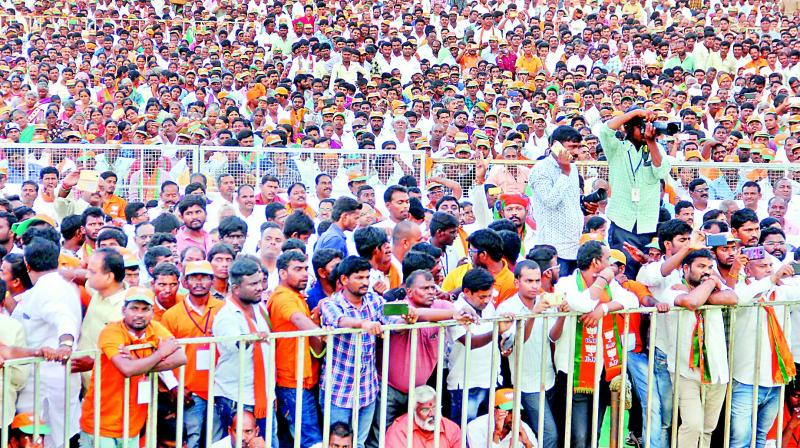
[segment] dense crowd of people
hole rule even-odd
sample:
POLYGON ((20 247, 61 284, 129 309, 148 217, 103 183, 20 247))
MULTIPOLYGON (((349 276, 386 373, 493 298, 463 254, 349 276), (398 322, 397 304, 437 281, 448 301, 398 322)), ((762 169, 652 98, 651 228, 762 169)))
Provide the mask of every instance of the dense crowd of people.
POLYGON ((462 446, 590 447, 594 419, 620 425, 608 407, 622 394, 631 407, 624 436, 631 446, 669 447, 675 423, 678 447, 748 446, 800 446, 800 388, 794 382, 800 350, 799 309, 782 303, 800 299, 800 165, 800 25, 792 3, 745 0, 610 1, 440 0, 334 3, 273 0, 228 1, 18 0, 4 3, 0 23, 0 297, 0 359, 43 357, 38 374, 26 364, 5 367, 9 388, 1 398, 11 447, 100 447, 174 446, 177 433, 186 447, 250 447, 320 447, 326 434, 329 448, 402 447, 462 446), (448 321, 447 329, 387 330, 386 325, 448 321), (327 336, 280 337, 280 333, 334 328, 357 330, 327 336), (219 337, 217 344, 179 344, 182 338, 219 337), (147 425, 149 408, 157 397, 157 425, 147 425))

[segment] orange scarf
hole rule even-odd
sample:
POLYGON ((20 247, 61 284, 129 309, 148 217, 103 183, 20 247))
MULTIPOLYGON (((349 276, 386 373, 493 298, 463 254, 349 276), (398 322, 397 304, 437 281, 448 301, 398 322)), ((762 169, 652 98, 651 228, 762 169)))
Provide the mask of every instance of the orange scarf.
MULTIPOLYGON (((779 385, 787 383, 796 376, 796 370, 792 354, 784 334, 775 314, 773 306, 762 306, 767 315, 767 329, 770 343, 771 351, 772 378, 774 383, 779 385)), ((768 301, 772 302, 775 298, 775 292, 771 291, 768 301)), ((763 294, 759 302, 765 302, 763 294)))
MULTIPOLYGON (((595 355, 598 350, 597 343, 597 328, 587 328, 578 321, 576 325, 575 357, 574 364, 576 373, 573 386, 575 393, 593 393, 594 389, 595 369, 595 355)), ((620 361, 621 353, 621 342, 618 327, 618 316, 611 315, 603 319, 601 337, 603 342, 601 354, 604 358, 605 380, 609 381, 621 373, 621 365, 620 361)), ((611 302, 611 293, 610 288, 607 284, 601 293, 600 302, 605 303, 611 302)), ((587 288, 582 275, 578 271, 576 278, 578 290, 583 291, 587 288)))
MULTIPOLYGON (((255 402, 254 415, 257 418, 266 418, 267 414, 266 380, 265 369, 265 360, 261 344, 261 342, 254 342, 253 358, 254 380, 254 398, 255 402)), ((234 302, 230 301, 242 310, 244 316, 247 322, 249 330, 251 334, 257 334, 257 329, 254 319, 249 318, 244 309, 234 302)))
POLYGON ((707 384, 711 382, 710 373, 710 367, 708 361, 707 348, 704 336, 704 317, 701 311, 694 311, 696 321, 692 335, 692 343, 690 348, 689 363, 690 368, 696 368, 700 370, 701 384, 707 384))

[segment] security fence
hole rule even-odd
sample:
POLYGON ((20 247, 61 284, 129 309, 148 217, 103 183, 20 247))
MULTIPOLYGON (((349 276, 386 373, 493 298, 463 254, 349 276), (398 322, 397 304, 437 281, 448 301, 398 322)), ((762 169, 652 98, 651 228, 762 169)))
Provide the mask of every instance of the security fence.
POLYGON ((405 175, 414 176, 422 186, 425 181, 425 152, 421 151, 306 148, 240 147, 184 145, 139 145, 19 144, 5 143, 0 145, 0 172, 6 171, 8 183, 16 185, 26 180, 38 181, 41 168, 49 166, 57 167, 62 178, 70 171, 81 170, 114 171, 117 176, 117 194, 130 201, 157 199, 161 183, 170 179, 182 187, 189 184, 192 172, 206 175, 210 191, 215 191, 218 175, 225 174, 233 176, 237 185, 247 184, 258 187, 264 175, 274 175, 279 181, 280 187, 286 189, 294 182, 302 182, 308 190, 314 187, 316 175, 327 172, 335 181, 334 191, 346 189, 349 177, 359 177, 371 183, 389 185, 396 183, 405 175))
MULTIPOLYGON (((647 344, 642 349, 647 355, 647 394, 640 398, 646 417, 642 447, 650 448, 651 432, 659 429, 659 423, 650 421, 655 383, 655 340, 660 331, 681 335, 681 314, 705 315, 711 311, 722 311, 726 315, 727 347, 708 347, 708 350, 727 350, 728 370, 724 411, 724 448, 730 444, 734 351, 735 344, 754 344, 754 384, 760 384, 762 355, 762 334, 767 324, 760 311, 766 307, 797 312, 800 300, 761 302, 730 307, 704 306, 692 311, 675 307, 665 315, 654 308, 639 308, 618 311, 600 319, 596 327, 601 328, 605 319, 622 319, 620 335, 629 335, 633 317, 650 316, 647 344), (736 340, 737 315, 754 309, 757 313, 754 338, 736 340), (670 330, 660 327, 656 314, 670 317, 670 330)), ((269 353, 266 359, 274 359, 277 340, 297 339, 297 362, 296 367, 294 448, 300 448, 304 361, 304 354, 309 349, 307 338, 317 336, 324 338, 328 348, 323 361, 324 376, 319 399, 322 409, 322 446, 327 447, 330 439, 333 354, 334 337, 338 335, 364 335, 363 329, 326 329, 228 337, 205 337, 178 340, 180 346, 203 345, 209 348, 211 359, 215 359, 218 344, 236 341, 238 348, 239 364, 236 415, 242 415, 245 377, 246 344, 259 341, 268 343, 269 353)), ((577 393, 573 384, 576 373, 570 360, 567 376, 565 396, 546 397, 545 369, 552 366, 550 343, 541 344, 541 353, 533 359, 524 358, 523 344, 534 334, 526 334, 526 324, 532 319, 543 319, 541 341, 550 341, 549 332, 557 318, 566 317, 563 336, 575 342, 577 313, 551 310, 541 314, 529 314, 483 319, 481 323, 492 323, 490 365, 491 379, 498 378, 501 350, 507 350, 498 324, 510 321, 515 328, 511 349, 516 355, 511 366, 518 380, 523 373, 538 369, 540 377, 538 401, 540 410, 544 408, 546 399, 552 404, 563 400, 566 410, 562 421, 556 421, 563 436, 563 446, 570 446, 573 396, 577 393)), ((379 378, 380 407, 376 410, 380 427, 379 446, 386 447, 388 382, 391 334, 410 331, 408 415, 413 416, 417 407, 414 389, 420 330, 435 328, 438 339, 435 373, 435 406, 433 447, 438 448, 442 418, 443 377, 447 362, 447 330, 460 323, 447 322, 383 325, 380 330, 383 347, 379 378)), ((622 447, 625 433, 625 411, 631 399, 630 380, 626 379, 610 400, 612 429, 609 447, 622 447)), ((39 371, 45 360, 41 358, 6 359, 2 368, 4 401, 9 395, 8 369, 17 366, 32 366, 32 379, 35 383, 34 413, 38 415, 41 409, 39 371)), ((158 375, 149 373, 151 397, 148 404, 147 421, 142 432, 147 448, 159 446, 156 434, 161 421, 157 418, 158 396, 158 375)), ((601 380, 604 356, 594 356, 595 368, 593 383, 590 447, 599 447, 599 430, 603 422, 598 420, 601 380)), ((679 417, 679 383, 691 380, 672 367, 670 373, 672 385, 671 447, 676 448, 679 417)), ((450 369, 464 369, 464 392, 469 393, 471 377, 477 373, 470 369, 471 347, 477 324, 466 326, 464 365, 449 365, 450 369)), ((94 448, 100 447, 100 395, 102 375, 99 362, 94 362, 94 448)), ((514 386, 513 395, 511 446, 517 446, 523 421, 520 387, 514 386)), ((495 391, 501 386, 493 379, 488 394, 488 416, 486 435, 492 435, 494 428, 495 391)), ((123 387, 123 434, 129 434, 130 378, 125 378, 123 387)), ((184 403, 177 399, 175 446, 183 446, 184 403)), ((356 443, 361 375, 355 375, 352 423, 356 443)), ((538 421, 529 423, 537 438, 537 446, 544 446, 545 414, 540 411, 538 421)), ((460 447, 467 447, 467 400, 465 395, 462 402, 460 447)), ((215 415, 210 398, 206 418, 206 448, 212 445, 212 431, 215 415)), ((361 372, 364 346, 363 337, 355 340, 354 372, 361 372)), ((621 378, 628 378, 629 352, 623 348, 620 359, 621 378)), ((74 352, 65 363, 67 373, 74 359, 81 356, 100 356, 97 350, 74 352)), ((782 447, 784 412, 778 411, 776 445, 782 447)), ((178 370, 178 397, 183 397, 186 379, 186 365, 178 370)), ((243 420, 238 418, 234 436, 236 448, 242 447, 243 420)), ((209 372, 209 397, 215 397, 215 365, 211 362, 209 372)), ((275 399, 274 377, 269 374, 266 390, 268 404, 275 399)), ((755 446, 758 411, 754 411, 750 422, 753 428, 750 445, 755 446)), ((271 405, 267 407, 266 427, 269 432, 276 413, 271 405)), ((752 409, 759 409, 759 388, 753 387, 752 409)), ((781 325, 788 333, 790 314, 786 311, 781 325)), ((575 359, 576 344, 570 342, 568 360, 575 359)), ((780 385, 779 408, 783 408, 785 385, 780 385)), ((8 428, 3 427, 2 446, 8 446, 8 428)), ((134 440, 123 437, 121 447, 134 446, 134 440)), ((414 418, 409 418, 406 434, 413 434, 414 418)), ((39 420, 34 420, 34 441, 40 433, 39 420)), ((674 357, 680 360, 680 340, 676 340, 674 357)), ((70 421, 70 407, 67 403, 64 413, 64 421, 70 421)), ((62 436, 68 445, 71 432, 68 426, 62 436)), ((153 347, 147 344, 127 347, 131 350, 153 347)), ((267 448, 271 446, 270 434, 263 434, 267 448)), ((413 437, 408 437, 406 448, 414 448, 413 437)), ((68 377, 65 383, 67 397, 71 393, 68 377)), ((487 448, 492 447, 492 437, 487 437, 487 448)), ((3 421, 9 421, 3 407, 3 421)))
MULTIPOLYGON (((671 179, 669 185, 673 190, 688 190, 689 183, 695 178, 700 177, 706 180, 718 191, 731 192, 735 195, 739 194, 744 183, 750 180, 759 183, 763 190, 770 191, 777 180, 787 178, 800 187, 800 163, 757 163, 703 162, 672 161, 671 179)), ((475 184, 477 160, 456 158, 433 158, 430 162, 432 176, 441 176, 459 182, 465 192, 475 184)), ((530 170, 537 162, 529 160, 509 160, 497 159, 486 161, 487 167, 484 183, 491 183, 496 179, 516 179, 521 186, 520 191, 524 190, 523 183, 527 183, 530 170)), ((596 190, 597 181, 608 182, 608 164, 603 161, 579 161, 574 162, 584 180, 584 189, 586 193, 596 190)), ((795 187, 795 193, 800 195, 800 188, 795 187)))

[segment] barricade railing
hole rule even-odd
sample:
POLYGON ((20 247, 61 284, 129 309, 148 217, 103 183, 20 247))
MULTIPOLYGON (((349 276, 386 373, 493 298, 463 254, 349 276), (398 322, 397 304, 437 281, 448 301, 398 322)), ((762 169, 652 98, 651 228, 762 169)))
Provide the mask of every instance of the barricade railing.
MULTIPOLYGON (((500 322, 510 322, 516 329, 512 349, 515 354, 513 368, 517 383, 522 383, 521 374, 539 368, 538 422, 529 422, 539 446, 544 446, 546 397, 545 372, 552 360, 550 330, 554 319, 566 318, 562 336, 574 342, 577 329, 575 319, 580 313, 552 311, 538 314, 528 313, 515 316, 482 319, 480 323, 491 323, 491 370, 488 394, 487 448, 491 447, 494 428, 495 393, 498 387, 498 367, 501 351, 500 322), (542 331, 539 359, 523 360, 523 347, 534 331, 542 331), (526 325, 531 318, 545 321, 537 329, 535 323, 526 337, 526 325)), ((266 342, 269 352, 266 359, 275 359, 275 343, 282 339, 297 339, 296 363, 294 448, 299 448, 302 416, 304 365, 308 337, 323 337, 327 345, 324 361, 324 381, 320 382, 321 393, 323 446, 328 446, 331 424, 333 351, 334 337, 342 335, 364 335, 361 329, 327 328, 316 330, 270 333, 263 337, 256 335, 178 339, 180 346, 203 344, 208 346, 211 360, 216 359, 219 343, 236 342, 239 359, 236 408, 236 415, 243 415, 244 365, 248 343, 266 342)), ((379 380, 380 407, 376 410, 379 424, 379 447, 386 446, 388 379, 392 334, 399 332, 410 332, 409 359, 407 448, 412 448, 414 428, 416 369, 420 330, 435 328, 438 339, 435 373, 436 398, 433 446, 438 448, 442 419, 443 375, 445 366, 447 328, 460 324, 454 320, 434 323, 394 324, 381 326, 383 349, 379 380)), ((598 328, 602 328, 603 319, 622 317, 620 374, 625 380, 617 396, 612 395, 610 421, 614 422, 610 446, 623 447, 628 373, 628 350, 623 340, 629 333, 632 315, 650 316, 647 349, 647 392, 642 404, 645 410, 643 446, 649 448, 652 430, 661 431, 660 422, 651 422, 652 400, 654 391, 655 343, 657 334, 662 331, 655 316, 661 314, 654 308, 634 308, 614 312, 598 321, 598 328)), ((752 393, 751 444, 755 447, 762 351, 763 314, 757 312, 766 307, 783 307, 782 329, 788 326, 790 311, 800 304, 800 300, 753 303, 729 307, 712 305, 700 307, 697 311, 729 310, 727 341, 728 371, 724 421, 724 446, 728 448, 730 441, 734 354, 734 344, 750 342, 736 340, 736 317, 738 313, 756 310, 755 362, 752 393)), ((468 416, 467 407, 471 378, 470 362, 472 343, 476 326, 466 326, 464 366, 449 365, 450 369, 464 368, 463 398, 461 404, 461 448, 467 447, 468 416)), ((564 446, 571 446, 573 388, 576 343, 569 343, 566 397, 555 397, 553 401, 564 399, 566 408, 562 425, 564 446)), ((41 409, 39 373, 43 358, 7 359, 3 366, 2 398, 9 396, 9 380, 7 369, 13 366, 33 365, 34 414, 38 415, 41 409)), ((144 429, 145 447, 157 447, 158 376, 151 372, 149 376, 151 395, 144 429)), ((599 446, 598 436, 603 422, 598 419, 601 377, 604 356, 594 356, 595 370, 593 387, 590 447, 599 446)), ((680 367, 670 372, 672 386, 671 447, 676 447, 680 399, 679 382, 690 380, 682 376, 680 367)), ((176 446, 183 446, 184 408, 183 400, 187 365, 178 368, 178 396, 176 412, 176 446)), ((209 399, 205 421, 206 447, 211 447, 214 423, 215 365, 212 361, 209 367, 208 395, 209 399)), ((94 362, 94 447, 100 447, 101 362, 94 362)), ((515 383, 513 393, 511 446, 517 446, 522 426, 521 385, 515 383)), ((353 446, 357 445, 361 375, 354 375, 352 420, 353 446)), ((676 307, 665 314, 679 319, 669 325, 676 330, 675 363, 681 359, 681 314, 695 311, 676 307)), ((129 434, 130 378, 125 378, 123 386, 123 435, 129 434)), ((354 372, 362 372, 363 337, 355 337, 354 372)), ((272 406, 268 404, 264 438, 267 447, 271 446, 272 421, 276 416, 272 406)), ((82 356, 101 356, 98 350, 74 352, 66 361, 65 372, 69 372, 73 359, 82 356)), ((267 375, 267 404, 276 400, 274 375, 267 375)), ((239 418, 235 430, 235 447, 242 448, 243 419, 239 418)), ((777 412, 777 446, 782 446, 783 412, 777 412)), ((9 430, 3 427, 1 444, 8 446, 9 430)), ((783 407, 785 385, 780 385, 779 408, 783 407)), ((64 440, 68 444, 72 428, 65 424, 64 440)), ((66 399, 65 421, 70 422, 70 404, 66 399)), ((39 419, 34 421, 34 440, 38 440, 39 419)), ((67 398, 72 393, 68 374, 65 383, 67 398)), ((148 344, 127 347, 131 350, 152 347, 148 344)), ((129 437, 123 437, 123 447, 129 446, 129 437)), ((2 419, 8 422, 4 405, 2 419)), ((722 347, 709 347, 716 351, 722 347)), ((630 394, 635 393, 631 384, 630 394)))
POLYGON ((0 148, 0 168, 4 168, 8 175, 7 183, 17 185, 26 180, 39 181, 39 171, 48 165, 58 168, 62 179, 68 170, 83 169, 114 171, 117 175, 117 194, 128 200, 157 199, 160 184, 169 179, 183 187, 188 184, 192 173, 206 174, 210 191, 216 191, 216 179, 221 173, 235 176, 237 185, 249 184, 257 188, 263 175, 275 174, 284 189, 296 181, 301 181, 310 194, 313 188, 316 175, 323 172, 329 173, 337 186, 345 188, 350 173, 359 173, 380 183, 395 183, 404 175, 413 175, 421 186, 425 184, 425 151, 348 149, 204 146, 196 145, 150 145, 116 144, 89 145, 79 144, 25 144, 1 143, 0 148))
MULTIPOLYGON (((704 178, 709 182, 721 183, 723 181, 732 192, 739 193, 744 182, 754 181, 765 186, 772 186, 779 178, 787 178, 800 183, 800 163, 763 163, 699 162, 671 161, 670 182, 674 188, 688 190, 689 183, 696 177, 704 178)), ((444 158, 431 158, 432 174, 459 181, 465 192, 475 184, 476 180, 475 168, 478 161, 474 159, 444 158)), ((596 180, 608 181, 608 163, 604 161, 580 161, 574 162, 584 181, 585 192, 595 191, 593 185, 596 180)), ((516 160, 494 159, 488 161, 488 169, 486 175, 486 183, 494 170, 529 170, 538 162, 531 160, 516 160)), ((526 176, 523 183, 529 181, 526 176)))

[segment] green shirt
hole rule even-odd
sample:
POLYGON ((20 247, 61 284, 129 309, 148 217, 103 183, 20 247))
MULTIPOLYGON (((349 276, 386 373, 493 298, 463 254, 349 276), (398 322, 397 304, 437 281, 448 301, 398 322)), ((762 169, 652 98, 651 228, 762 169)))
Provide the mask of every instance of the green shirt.
POLYGON ((690 54, 686 54, 685 60, 681 61, 679 57, 676 55, 666 61, 664 65, 664 69, 672 68, 676 66, 680 66, 683 68, 684 72, 693 73, 695 68, 695 62, 694 57, 690 54))
POLYGON ((614 131, 604 124, 600 128, 598 136, 608 163, 608 176, 610 191, 606 215, 611 221, 624 230, 632 232, 635 226, 638 234, 655 232, 658 221, 661 190, 660 180, 668 178, 671 167, 662 151, 662 162, 660 167, 651 164, 647 167, 642 158, 643 152, 635 149, 633 144, 627 140, 622 141, 617 138, 614 131), (632 192, 636 188, 639 192, 639 202, 632 202, 632 192))

